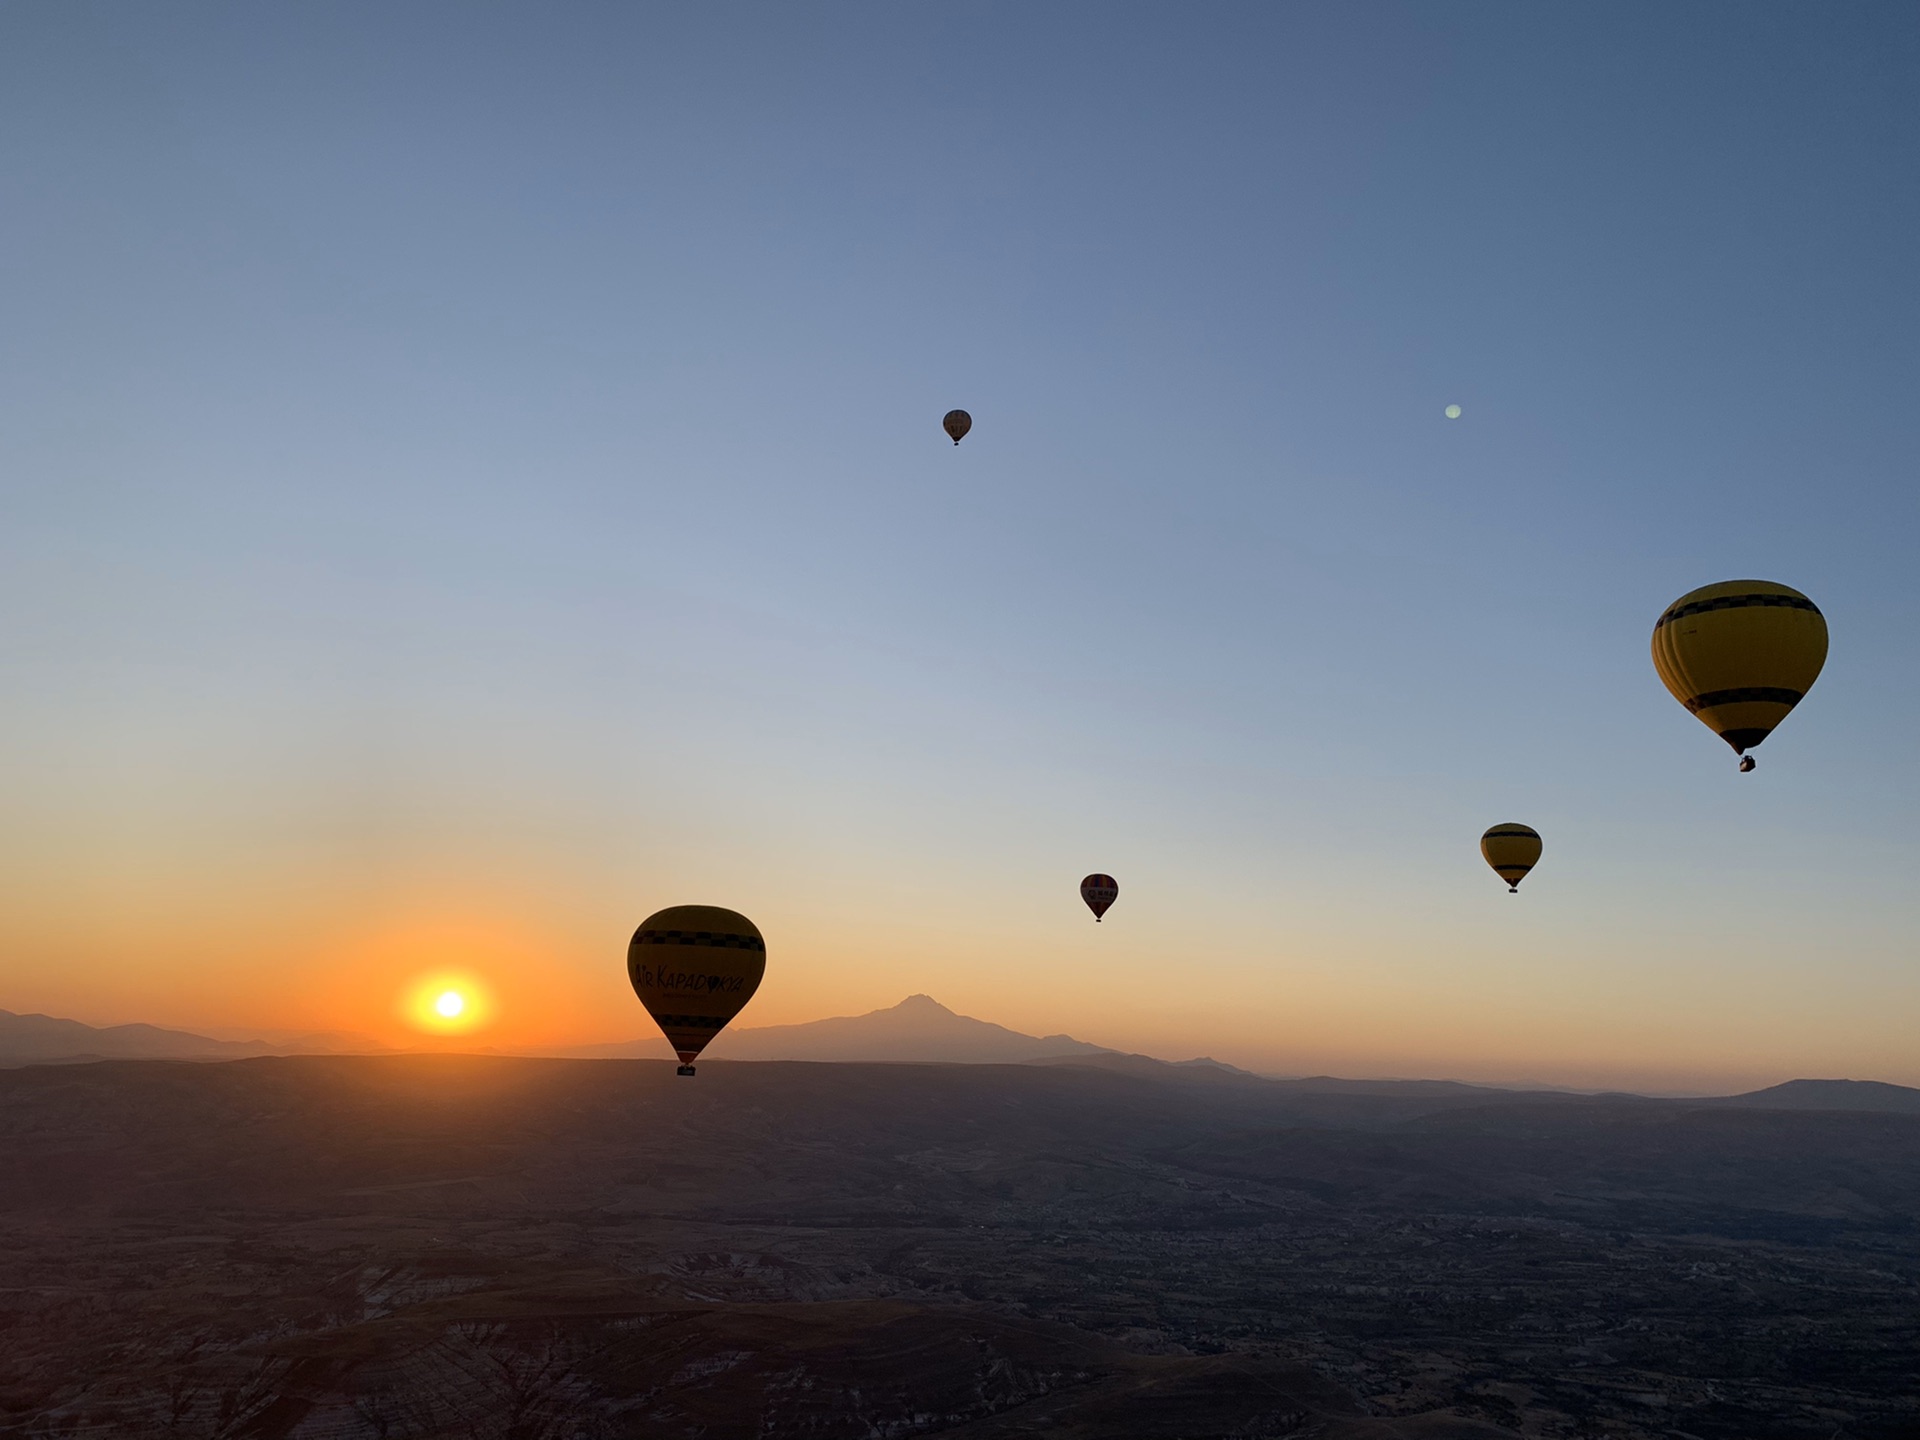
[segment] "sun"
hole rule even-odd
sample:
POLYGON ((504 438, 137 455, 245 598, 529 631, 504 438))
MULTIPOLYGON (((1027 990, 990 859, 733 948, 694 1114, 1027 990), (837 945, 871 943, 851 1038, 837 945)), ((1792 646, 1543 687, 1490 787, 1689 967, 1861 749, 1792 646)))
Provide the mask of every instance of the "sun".
POLYGON ((487 1027, 494 1021, 496 1008, 491 987, 471 971, 447 969, 419 976, 406 987, 398 998, 399 1015, 411 1029, 446 1036, 468 1034, 487 1027))

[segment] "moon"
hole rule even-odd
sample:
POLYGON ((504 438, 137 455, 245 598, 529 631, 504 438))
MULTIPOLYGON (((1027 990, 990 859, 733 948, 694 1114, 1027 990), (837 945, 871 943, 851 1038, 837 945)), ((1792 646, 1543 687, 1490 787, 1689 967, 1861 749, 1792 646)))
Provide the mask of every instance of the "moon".
POLYGON ((1462 408, 1457 404, 1451 404, 1445 407, 1444 413, 1447 419, 1457 419, 1461 417, 1462 413, 1462 408))

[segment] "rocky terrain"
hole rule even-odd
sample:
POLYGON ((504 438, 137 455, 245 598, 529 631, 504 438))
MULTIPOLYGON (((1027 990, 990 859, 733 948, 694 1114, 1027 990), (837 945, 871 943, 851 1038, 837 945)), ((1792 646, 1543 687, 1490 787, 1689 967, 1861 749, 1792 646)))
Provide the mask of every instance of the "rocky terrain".
POLYGON ((663 1063, 412 1056, 35 1066, 0 1073, 0 1435, 596 1440, 606 1437, 1395 1437, 1576 1436, 1911 1440, 1920 1430, 1920 1121, 1912 1114, 1486 1092, 1462 1086, 1263 1082, 1222 1070, 1106 1059, 1043 1066, 706 1063, 687 1081, 663 1063))

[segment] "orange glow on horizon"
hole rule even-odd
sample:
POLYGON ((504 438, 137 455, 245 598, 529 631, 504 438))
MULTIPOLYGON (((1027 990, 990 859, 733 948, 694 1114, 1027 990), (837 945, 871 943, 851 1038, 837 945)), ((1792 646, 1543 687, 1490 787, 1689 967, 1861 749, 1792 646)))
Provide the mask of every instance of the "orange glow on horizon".
POLYGON ((1201 892, 1124 891, 1120 910, 1096 927, 1068 886, 1018 895, 1005 911, 933 924, 918 910, 939 900, 917 892, 766 894, 705 880, 649 884, 640 899, 607 899, 502 875, 491 889, 423 885, 378 907, 163 912, 150 933, 132 922, 148 913, 93 906, 61 928, 53 911, 12 910, 0 937, 29 959, 11 970, 0 1006, 107 1025, 140 1021, 239 1040, 264 1031, 323 1032, 399 1050, 535 1051, 639 1041, 664 1056, 664 1041, 627 983, 624 947, 638 916, 689 895, 731 902, 764 928, 770 951, 765 985, 729 1029, 734 1032, 887 1009, 917 991, 957 1012, 1033 1035, 1057 1035, 1176 1060, 1204 1054, 1263 1073, 1392 1076, 1726 1094, 1812 1073, 1918 1083, 1902 1030, 1864 1031, 1859 1016, 1869 997, 1883 1014, 1911 1013, 1912 978, 1876 990, 1864 977, 1841 989, 1780 958, 1769 969, 1724 958, 1678 966, 1659 956, 1624 953, 1605 936, 1549 937, 1546 925, 1516 925, 1467 938, 1429 934, 1389 912, 1376 923, 1341 912, 1298 918, 1283 932, 1244 932, 1193 903, 1201 892), (1192 961, 1211 983, 1171 993, 1158 983, 1172 961, 1192 961))
POLYGON ((430 1034, 446 1035, 469 1034, 486 1027, 493 1021, 497 1009, 490 986, 469 971, 437 970, 414 979, 403 991, 398 1007, 401 1018, 410 1028, 430 1034))
POLYGON ((297 997, 304 1026, 364 1036, 382 1045, 406 1049, 423 1044, 453 1043, 505 1048, 562 1043, 596 1008, 575 995, 565 957, 575 942, 569 934, 534 923, 499 898, 439 894, 402 912, 316 936, 304 965, 308 979, 297 997))

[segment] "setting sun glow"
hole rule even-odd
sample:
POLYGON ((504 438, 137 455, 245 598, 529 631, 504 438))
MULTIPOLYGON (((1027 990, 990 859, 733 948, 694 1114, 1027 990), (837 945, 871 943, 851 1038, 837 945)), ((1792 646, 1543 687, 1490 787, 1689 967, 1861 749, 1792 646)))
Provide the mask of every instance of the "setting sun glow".
POLYGON ((404 991, 400 1006, 401 1015, 412 1029, 442 1035, 465 1034, 484 1027, 493 1019, 494 1006, 490 989, 472 974, 439 971, 418 978, 404 991))

